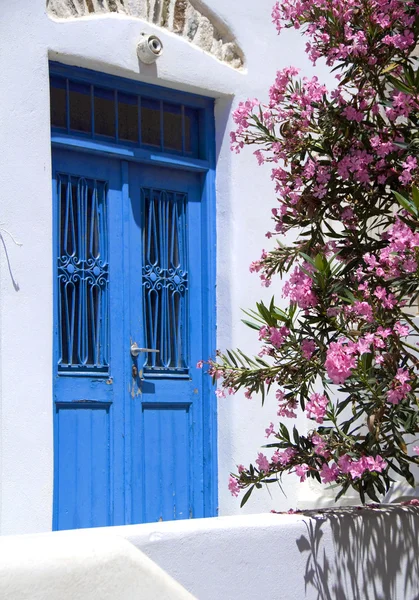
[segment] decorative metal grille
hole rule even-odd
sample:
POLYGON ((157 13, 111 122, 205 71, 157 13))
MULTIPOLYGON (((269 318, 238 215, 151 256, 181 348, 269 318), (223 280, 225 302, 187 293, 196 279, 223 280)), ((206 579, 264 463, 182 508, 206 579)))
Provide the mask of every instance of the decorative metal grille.
POLYGON ((107 186, 105 182, 61 174, 57 176, 58 194, 58 284, 59 288, 58 299, 59 354, 58 367, 60 371, 74 372, 87 371, 108 371, 108 286, 109 282, 108 267, 108 245, 106 204, 107 186))
POLYGON ((143 281, 146 347, 159 350, 159 353, 146 353, 145 370, 158 371, 185 372, 188 366, 188 254, 186 233, 187 219, 187 198, 186 194, 147 188, 142 188, 142 199, 144 211, 143 253, 144 251, 143 281))

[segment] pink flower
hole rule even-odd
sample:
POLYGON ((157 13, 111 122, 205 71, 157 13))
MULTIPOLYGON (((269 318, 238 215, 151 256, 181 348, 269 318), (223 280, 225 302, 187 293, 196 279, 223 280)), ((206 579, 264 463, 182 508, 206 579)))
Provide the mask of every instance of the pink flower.
POLYGON ((238 473, 240 474, 245 471, 245 469, 244 465, 240 464, 238 466, 237 464, 238 473))
POLYGON ((281 452, 277 449, 272 457, 272 462, 276 464, 280 464, 283 466, 285 466, 291 462, 291 460, 299 453, 293 448, 290 447, 285 449, 285 450, 281 452))
POLYGON ((228 488, 232 496, 236 497, 239 495, 240 491, 240 487, 237 478, 230 476, 229 479, 228 488))
POLYGON ((196 368, 201 369, 203 368, 204 361, 203 360, 199 360, 197 363, 196 368))
POLYGON ((277 348, 280 348, 283 344, 286 338, 290 332, 287 327, 284 326, 278 329, 273 327, 269 327, 269 337, 271 344, 277 348))
POLYGON ((326 464, 323 465, 320 472, 320 475, 323 483, 327 483, 331 482, 336 481, 337 478, 339 474, 339 470, 337 465, 334 462, 330 467, 326 464))
POLYGON ((297 266, 291 275, 289 282, 286 282, 283 289, 283 295, 290 298, 291 302, 295 302, 300 308, 307 309, 316 305, 318 301, 316 295, 312 289, 313 282, 310 276, 306 274, 297 266))
POLYGON ((367 471, 374 472, 381 472, 386 469, 387 465, 386 461, 379 455, 375 457, 371 456, 363 456, 358 460, 352 460, 348 455, 344 455, 339 458, 338 463, 340 469, 342 473, 349 473, 353 479, 360 478, 367 471))
POLYGON ((387 401, 395 405, 400 403, 406 396, 411 390, 411 386, 408 382, 411 378, 410 372, 408 370, 399 368, 390 388, 387 392, 387 401))
POLYGON ((344 383, 347 378, 351 376, 353 370, 356 366, 356 361, 352 354, 344 344, 343 340, 339 340, 338 342, 332 342, 326 354, 325 367, 329 376, 333 383, 338 384, 344 383))
POLYGON ((417 455, 419 455, 419 446, 415 446, 414 448, 413 446, 413 452, 417 455))
POLYGON ((295 408, 297 407, 297 401, 293 398, 285 398, 285 393, 281 390, 277 390, 276 395, 278 402, 278 408, 277 415, 283 417, 292 418, 296 418, 295 408))
POLYGON ((258 457, 255 461, 261 471, 264 471, 265 473, 269 472, 270 464, 266 456, 262 453, 258 453, 258 457))
POLYGON ((300 478, 300 482, 304 482, 306 478, 306 474, 309 470, 309 469, 308 465, 304 463, 305 464, 297 465, 295 468, 295 472, 300 478))
POLYGON ((301 346, 302 353, 304 357, 306 360, 310 360, 317 347, 315 342, 313 341, 315 340, 308 340, 306 339, 302 341, 301 346))
POLYGON ((271 436, 269 435, 275 434, 274 426, 275 425, 271 422, 268 428, 265 429, 266 436, 264 437, 268 438, 271 436))
POLYGON ((349 470, 352 463, 352 460, 349 455, 345 454, 338 459, 338 464, 340 469, 342 473, 349 473, 349 470))
POLYGON ((312 443, 313 443, 314 449, 315 454, 316 454, 323 457, 327 459, 330 457, 330 452, 327 447, 326 441, 319 435, 318 434, 314 434, 311 439, 312 443))
POLYGON ((396 322, 394 326, 394 331, 401 337, 407 336, 409 333, 409 327, 405 325, 403 325, 399 322, 396 322))
POLYGON ((310 399, 306 406, 306 411, 308 418, 315 419, 317 423, 322 424, 323 422, 327 407, 329 401, 326 395, 322 395, 315 393, 310 396, 310 399))

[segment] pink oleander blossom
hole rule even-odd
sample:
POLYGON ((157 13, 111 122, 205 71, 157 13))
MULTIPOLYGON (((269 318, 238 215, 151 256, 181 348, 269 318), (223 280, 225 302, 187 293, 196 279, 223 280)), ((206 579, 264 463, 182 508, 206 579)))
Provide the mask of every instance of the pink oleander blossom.
POLYGON ((334 463, 333 462, 331 466, 327 465, 329 464, 324 464, 321 469, 320 472, 321 479, 323 483, 328 483, 333 482, 337 479, 339 474, 339 470, 338 466, 334 463))
POLYGON ((319 456, 321 456, 327 459, 330 457, 330 451, 327 446, 326 440, 321 436, 317 434, 313 434, 311 439, 314 449, 314 453, 319 456))
POLYGON ((284 466, 288 465, 292 460, 298 453, 293 447, 289 447, 282 451, 276 450, 272 458, 272 462, 284 466))
POLYGON ((260 471, 269 472, 270 464, 266 456, 262 453, 258 453, 258 457, 255 462, 258 466, 260 471))
POLYGON ((271 436, 269 435, 275 435, 274 424, 271 422, 268 428, 265 429, 265 437, 268 438, 271 436))
POLYGON ((352 479, 356 479, 361 478, 365 471, 382 473, 387 467, 387 463, 379 454, 375 457, 371 456, 363 456, 358 460, 354 460, 347 455, 342 455, 338 461, 338 466, 342 473, 351 475, 352 479))
POLYGON ((308 340, 306 339, 302 341, 301 345, 301 349, 303 356, 306 360, 310 360, 315 351, 317 347, 316 342, 315 344, 314 340, 308 340))
POLYGON ((309 466, 307 464, 303 463, 304 464, 298 465, 295 468, 295 472, 300 478, 300 482, 304 482, 306 479, 306 475, 309 470, 309 466))
POLYGON ((239 495, 240 491, 240 487, 237 478, 230 476, 229 479, 228 488, 232 496, 236 497, 239 495))
POLYGON ((269 340, 272 345, 279 349, 284 343, 290 332, 287 327, 284 326, 279 328, 271 327, 269 329, 269 340))
POLYGON ((296 303, 301 309, 307 309, 316 305, 318 301, 317 297, 312 288, 313 286, 313 282, 310 276, 305 273, 297 266, 291 275, 291 276, 289 281, 285 283, 283 290, 284 297, 289 297, 291 301, 296 303))
POLYGON ((315 419, 317 423, 322 424, 323 422, 329 400, 326 395, 322 395, 315 393, 310 396, 309 402, 306 405, 306 412, 307 416, 311 419, 315 419))
POLYGON ((281 417, 293 418, 297 417, 295 410, 297 406, 297 401, 293 398, 285 398, 285 393, 281 390, 277 390, 276 395, 278 402, 278 408, 277 415, 281 417))
POLYGON ((356 366, 356 360, 351 349, 341 339, 337 342, 332 342, 327 350, 325 366, 328 375, 334 384, 340 384, 344 383, 346 379, 352 375, 352 371, 356 366))
POLYGON ((411 386, 408 382, 411 380, 411 376, 410 372, 406 369, 399 368, 395 377, 392 382, 391 387, 387 392, 387 400, 389 403, 397 405, 402 401, 411 390, 411 386))

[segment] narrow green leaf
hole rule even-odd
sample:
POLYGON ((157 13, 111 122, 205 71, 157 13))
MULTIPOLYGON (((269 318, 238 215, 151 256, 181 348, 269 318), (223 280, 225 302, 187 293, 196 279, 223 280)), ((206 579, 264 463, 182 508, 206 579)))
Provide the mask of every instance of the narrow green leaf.
POLYGON ((251 494, 254 488, 254 484, 253 486, 249 488, 249 489, 246 493, 242 499, 240 506, 242 508, 246 503, 250 497, 251 494))

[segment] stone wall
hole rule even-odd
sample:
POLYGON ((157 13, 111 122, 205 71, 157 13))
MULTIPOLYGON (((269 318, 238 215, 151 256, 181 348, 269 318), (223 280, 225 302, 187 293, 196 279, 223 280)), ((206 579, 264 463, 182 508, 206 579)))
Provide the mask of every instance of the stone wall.
POLYGON ((139 18, 164 28, 183 37, 189 42, 207 52, 235 69, 243 68, 244 59, 243 54, 227 26, 223 23, 206 7, 197 0, 193 2, 189 0, 47 0, 47 10, 50 16, 65 19, 112 13, 117 13, 139 18))

